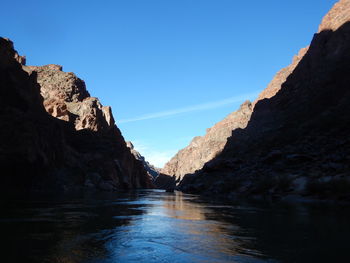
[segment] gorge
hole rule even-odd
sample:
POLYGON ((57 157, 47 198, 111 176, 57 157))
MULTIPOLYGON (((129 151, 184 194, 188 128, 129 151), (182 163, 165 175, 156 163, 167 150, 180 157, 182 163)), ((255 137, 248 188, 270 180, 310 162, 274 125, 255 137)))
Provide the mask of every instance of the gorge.
MULTIPOLYGON (((51 64, 29 63, 31 54, 26 58, 9 38, 0 37, 0 204, 0 230, 2 241, 1 262, 76 263, 154 262, 175 263, 233 262, 242 263, 349 262, 350 206, 350 0, 338 0, 323 18, 310 44, 299 51, 290 64, 279 71, 257 97, 239 100, 240 106, 233 111, 233 99, 218 100, 234 92, 219 88, 225 82, 217 79, 210 92, 206 83, 227 73, 223 69, 224 61, 232 59, 225 46, 229 38, 224 26, 234 24, 229 32, 237 35, 234 41, 245 35, 243 49, 237 49, 232 53, 247 53, 238 63, 241 71, 247 70, 244 65, 253 55, 252 47, 264 51, 262 35, 271 38, 268 31, 254 14, 262 13, 263 19, 284 28, 284 21, 274 21, 273 10, 261 9, 266 5, 256 0, 242 16, 239 8, 244 2, 184 1, 106 2, 102 5, 64 0, 54 5, 54 14, 59 14, 61 24, 67 25, 65 19, 72 13, 74 17, 62 31, 52 29, 51 19, 42 15, 45 5, 18 6, 17 18, 24 29, 22 8, 30 25, 29 10, 42 19, 35 29, 27 30, 34 34, 38 31, 44 46, 46 29, 59 37, 65 57, 71 56, 65 44, 77 41, 68 31, 79 38, 79 57, 71 59, 68 67, 56 57, 51 64), (153 153, 146 141, 154 134, 171 145, 179 145, 181 140, 189 144, 178 152, 161 168, 152 165, 151 156, 162 161, 170 153, 165 150, 153 153), (230 107, 230 114, 206 130, 205 134, 188 140, 181 135, 187 128, 199 125, 199 119, 214 123, 211 113, 216 107, 230 107), (101 89, 83 69, 88 60, 95 73, 110 81, 101 89), (196 84, 187 80, 189 85, 206 87, 190 92, 183 75, 199 74, 196 84), (172 102, 181 98, 192 106, 179 105, 170 111, 172 102), (216 56, 223 55, 218 61, 206 58, 209 49, 216 56), (244 32, 251 18, 255 30, 244 32), (176 13, 175 27, 179 31, 166 19, 176 13), (224 37, 215 45, 214 31, 224 37), (148 56, 141 56, 149 51, 149 42, 155 52, 148 56), (206 74, 202 64, 210 64, 210 74, 206 74), (145 84, 150 71, 154 73, 151 83, 145 84), (202 103, 199 97, 214 101, 218 103, 202 103), (191 47, 190 54, 184 52, 182 45, 191 47), (117 79, 123 77, 127 80, 123 87, 117 79), (193 60, 199 71, 190 71, 193 60), (130 137, 130 128, 140 137, 130 137), (69 70, 79 63, 76 74, 69 70), (194 44, 190 39, 197 39, 203 46, 194 44), (170 87, 181 84, 185 86, 176 90, 170 87), (169 128, 162 130, 161 121, 169 128), (184 57, 185 64, 176 65, 184 57), (135 61, 146 64, 143 69, 135 61), (114 33, 117 40, 109 42, 114 33), (160 84, 160 89, 149 89, 160 84), (199 49, 201 57, 194 56, 199 49), (188 112, 199 115, 187 116, 188 112)), ((260 82, 259 69, 251 64, 247 76, 260 82)), ((277 11, 287 7, 287 3, 278 2, 277 11)), ((315 7, 305 13, 315 18, 315 7)), ((227 70, 233 79, 239 78, 239 74, 227 70)), ((308 9, 298 3, 295 10, 308 9)), ((294 17, 306 15, 290 11, 294 17)), ((279 56, 278 51, 267 58, 279 56)))

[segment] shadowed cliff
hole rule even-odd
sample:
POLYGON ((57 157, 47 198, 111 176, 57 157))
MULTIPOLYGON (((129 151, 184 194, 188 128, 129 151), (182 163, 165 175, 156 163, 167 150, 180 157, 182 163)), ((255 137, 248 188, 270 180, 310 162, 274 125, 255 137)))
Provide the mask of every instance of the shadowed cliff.
POLYGON ((349 149, 350 143, 348 135, 350 131, 350 92, 349 88, 350 76, 350 35, 349 10, 349 1, 340 1, 326 16, 321 24, 319 33, 315 34, 310 46, 306 53, 275 95, 257 102, 248 125, 245 129, 236 129, 228 140, 222 153, 214 159, 206 164, 203 169, 192 175, 187 175, 182 182, 180 188, 185 191, 194 192, 206 192, 218 194, 262 195, 282 196, 290 194, 299 194, 325 198, 350 199, 350 154, 349 149))
POLYGON ((115 126, 110 108, 101 106, 97 98, 91 98, 85 88, 85 84, 72 73, 64 73, 61 67, 54 65, 50 65, 42 67, 24 67, 25 58, 18 55, 13 47, 13 43, 9 39, 0 38, 0 101, 2 106, 0 112, 0 163, 2 168, 1 185, 1 193, 13 195, 35 193, 59 193, 84 189, 111 191, 118 189, 150 187, 150 180, 141 162, 135 159, 127 147, 119 129, 115 126))

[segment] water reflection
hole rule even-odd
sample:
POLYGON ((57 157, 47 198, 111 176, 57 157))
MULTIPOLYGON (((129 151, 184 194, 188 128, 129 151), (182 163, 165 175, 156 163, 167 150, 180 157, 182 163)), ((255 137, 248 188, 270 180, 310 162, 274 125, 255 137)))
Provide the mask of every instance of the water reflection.
POLYGON ((154 200, 161 200, 146 209, 145 214, 139 218, 140 222, 132 223, 124 228, 127 233, 110 242, 109 246, 113 255, 113 259, 117 262, 145 261, 146 262, 231 262, 236 259, 240 258, 236 248, 239 243, 233 238, 225 234, 222 230, 222 223, 212 220, 207 220, 205 215, 211 210, 206 209, 204 204, 193 202, 191 201, 195 198, 188 195, 184 195, 178 192, 174 194, 160 193, 154 194, 149 198, 147 203, 154 202, 154 200), (134 250, 134 254, 129 252, 134 250))
POLYGON ((67 262, 71 263, 84 262, 210 262, 350 262, 347 253, 349 246, 348 239, 350 232, 349 224, 350 214, 348 208, 311 205, 265 204, 233 204, 225 205, 202 200, 195 196, 178 193, 167 193, 155 190, 148 190, 121 194, 108 194, 47 201, 25 201, 3 207, 0 219, 0 228, 4 242, 2 262, 67 262))

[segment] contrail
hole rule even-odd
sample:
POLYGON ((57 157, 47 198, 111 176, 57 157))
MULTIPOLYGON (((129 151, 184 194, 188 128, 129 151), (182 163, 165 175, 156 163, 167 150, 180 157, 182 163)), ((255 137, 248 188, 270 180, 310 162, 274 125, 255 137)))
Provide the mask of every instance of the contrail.
POLYGON ((124 119, 117 121, 118 124, 132 122, 141 121, 143 120, 154 119, 171 116, 190 112, 207 110, 222 107, 233 103, 240 102, 253 97, 255 97, 260 93, 257 91, 255 92, 249 93, 224 99, 223 100, 200 104, 190 106, 171 110, 147 114, 132 118, 126 119, 124 119))

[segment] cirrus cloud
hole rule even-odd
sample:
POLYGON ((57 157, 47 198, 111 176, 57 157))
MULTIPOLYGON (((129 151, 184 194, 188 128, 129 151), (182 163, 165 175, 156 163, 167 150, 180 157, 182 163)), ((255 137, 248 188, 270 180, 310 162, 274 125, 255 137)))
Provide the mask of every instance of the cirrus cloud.
POLYGON ((198 104, 181 108, 171 110, 163 111, 147 114, 132 118, 124 119, 117 121, 118 124, 133 122, 145 120, 154 119, 165 117, 174 116, 179 114, 197 111, 201 111, 206 110, 213 109, 225 106, 231 104, 239 102, 242 102, 248 98, 252 98, 256 97, 259 93, 257 90, 256 92, 248 93, 237 96, 232 97, 217 101, 210 102, 201 104, 198 104))

